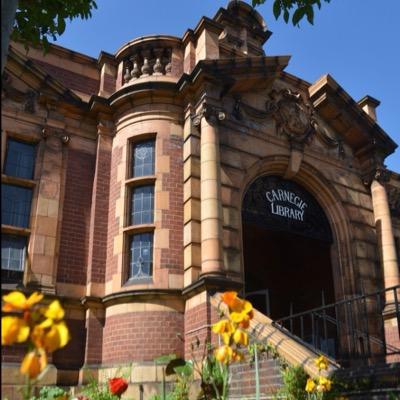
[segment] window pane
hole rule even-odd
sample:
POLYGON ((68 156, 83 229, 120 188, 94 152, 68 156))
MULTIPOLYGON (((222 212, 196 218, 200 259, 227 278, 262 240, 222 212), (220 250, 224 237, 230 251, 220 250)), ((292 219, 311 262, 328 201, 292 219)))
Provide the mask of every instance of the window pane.
POLYGON ((153 250, 153 233, 144 233, 131 236, 130 253, 130 280, 137 280, 149 278, 152 276, 153 250))
POLYGON ((154 139, 133 144, 133 149, 132 172, 132 177, 145 176, 154 174, 154 161, 155 143, 154 139))
POLYGON ((21 142, 11 139, 9 139, 7 143, 7 151, 5 163, 4 168, 4 174, 28 179, 32 179, 34 174, 35 151, 36 147, 34 144, 32 144, 21 142))
POLYGON ((2 191, 1 195, 2 203, 2 224, 11 225, 21 227, 29 227, 32 195, 32 189, 28 188, 10 185, 6 184, 2 184, 2 191))
POLYGON ((132 225, 137 224, 145 224, 153 222, 154 206, 154 186, 140 186, 142 187, 137 187, 132 190, 131 216, 131 220, 130 222, 132 225))
POLYGON ((5 234, 2 234, 2 238, 1 265, 2 269, 8 270, 19 271, 23 271, 24 267, 25 255, 27 238, 22 236, 18 236, 5 234))

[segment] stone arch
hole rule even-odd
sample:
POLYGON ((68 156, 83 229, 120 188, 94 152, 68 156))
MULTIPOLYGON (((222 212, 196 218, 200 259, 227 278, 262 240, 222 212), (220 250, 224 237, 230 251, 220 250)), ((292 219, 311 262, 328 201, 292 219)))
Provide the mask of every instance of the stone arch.
MULTIPOLYGON (((331 229, 333 237, 333 242, 331 246, 331 261, 333 276, 333 281, 336 301, 356 293, 357 289, 355 271, 354 255, 351 246, 351 229, 349 223, 349 219, 346 211, 341 203, 341 198, 338 192, 323 174, 310 164, 303 162, 300 170, 296 176, 291 180, 302 186, 313 195, 327 216, 331 229)), ((241 209, 243 203, 244 197, 249 187, 258 177, 266 175, 275 175, 283 177, 286 171, 289 160, 288 156, 270 156, 259 161, 247 170, 240 189, 241 209)), ((243 223, 242 216, 240 213, 240 230, 241 256, 241 272, 244 283, 244 263, 243 240, 243 223)))

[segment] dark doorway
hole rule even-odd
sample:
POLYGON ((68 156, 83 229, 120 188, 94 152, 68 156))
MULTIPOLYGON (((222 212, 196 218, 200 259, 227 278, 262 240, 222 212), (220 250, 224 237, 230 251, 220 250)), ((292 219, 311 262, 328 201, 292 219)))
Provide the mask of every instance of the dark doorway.
MULTIPOLYGON (((274 320, 322 306, 323 301, 326 305, 335 301, 330 256, 330 243, 285 232, 275 232, 253 224, 243 223, 243 229, 245 272, 245 293, 249 293, 268 289, 269 297, 269 316, 274 320)), ((266 298, 262 295, 254 295, 249 298, 258 310, 267 314, 266 298)))
POLYGON ((297 313, 309 310, 335 301, 330 249, 332 241, 331 229, 325 213, 314 197, 304 188, 295 182, 276 176, 263 176, 258 178, 251 184, 244 197, 242 209, 244 269, 245 275, 245 293, 268 290, 269 303, 263 295, 250 296, 255 307, 275 320, 297 313))

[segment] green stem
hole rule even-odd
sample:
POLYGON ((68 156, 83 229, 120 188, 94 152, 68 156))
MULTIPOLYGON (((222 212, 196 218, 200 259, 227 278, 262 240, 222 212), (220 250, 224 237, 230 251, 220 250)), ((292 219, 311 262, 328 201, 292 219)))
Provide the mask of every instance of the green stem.
POLYGON ((254 352, 255 370, 256 388, 256 400, 259 400, 260 398, 260 388, 259 369, 259 364, 258 357, 257 344, 254 344, 254 352))

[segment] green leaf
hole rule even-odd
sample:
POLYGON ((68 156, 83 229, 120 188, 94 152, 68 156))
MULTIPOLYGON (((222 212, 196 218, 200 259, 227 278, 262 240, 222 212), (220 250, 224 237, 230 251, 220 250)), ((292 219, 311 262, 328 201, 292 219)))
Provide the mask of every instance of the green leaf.
POLYGON ((185 364, 174 368, 175 372, 180 375, 185 377, 189 377, 192 376, 193 372, 193 367, 191 363, 189 362, 185 362, 185 364))
POLYGON ((275 0, 274 4, 273 5, 273 13, 276 19, 278 19, 281 13, 281 9, 282 11, 280 0, 275 0))
POLYGON ((314 13, 313 6, 311 5, 309 5, 305 7, 306 9, 306 15, 308 22, 312 25, 313 25, 314 13))
POLYGON ((186 361, 184 359, 180 358, 176 358, 174 359, 169 361, 166 367, 166 369, 165 371, 167 376, 170 375, 174 375, 176 372, 176 368, 178 368, 186 365, 186 361))
POLYGON ((60 36, 65 30, 66 25, 65 22, 64 18, 60 16, 58 16, 58 24, 57 31, 60 36))
POLYGON ((285 22, 288 23, 289 19, 289 12, 286 8, 284 11, 283 17, 285 22))
POLYGON ((292 18, 292 22, 294 26, 298 25, 298 24, 300 21, 304 16, 306 12, 306 8, 304 7, 299 7, 294 13, 292 18))

